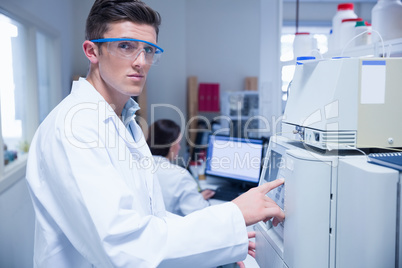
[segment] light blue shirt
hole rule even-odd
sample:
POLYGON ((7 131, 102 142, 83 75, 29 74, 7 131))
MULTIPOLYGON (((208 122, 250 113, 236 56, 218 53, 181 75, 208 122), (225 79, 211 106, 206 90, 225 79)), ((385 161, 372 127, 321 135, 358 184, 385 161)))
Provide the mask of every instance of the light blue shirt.
POLYGON ((131 97, 126 103, 122 111, 122 121, 125 126, 129 131, 133 137, 135 142, 136 141, 137 143, 141 135, 137 132, 141 130, 135 120, 136 115, 135 114, 140 108, 137 102, 135 102, 131 97))

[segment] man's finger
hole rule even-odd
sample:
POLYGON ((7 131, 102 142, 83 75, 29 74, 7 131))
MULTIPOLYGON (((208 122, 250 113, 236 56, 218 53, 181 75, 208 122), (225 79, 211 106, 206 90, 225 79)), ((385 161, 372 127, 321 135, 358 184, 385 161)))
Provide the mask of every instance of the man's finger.
POLYGON ((275 226, 280 222, 282 222, 284 220, 285 216, 284 212, 278 207, 270 207, 265 209, 266 211, 266 215, 270 215, 269 219, 270 218, 274 217, 274 219, 277 219, 272 223, 276 224, 275 226))
POLYGON ((255 251, 249 250, 248 249, 248 254, 254 258, 256 257, 256 255, 255 251))
POLYGON ((237 262, 237 264, 239 267, 240 268, 245 268, 245 264, 242 262, 237 262))
POLYGON ((272 204, 276 204, 276 202, 272 200, 272 199, 265 195, 264 198, 263 198, 267 205, 268 206, 272 204))
POLYGON ((283 184, 284 183, 284 179, 282 178, 278 179, 277 179, 271 182, 266 183, 259 186, 261 192, 265 194, 269 192, 271 190, 283 184))
POLYGON ((256 246, 255 242, 253 242, 249 241, 249 250, 255 250, 256 246))
POLYGON ((255 231, 251 231, 249 232, 248 233, 248 238, 254 238, 256 236, 256 232, 255 231))

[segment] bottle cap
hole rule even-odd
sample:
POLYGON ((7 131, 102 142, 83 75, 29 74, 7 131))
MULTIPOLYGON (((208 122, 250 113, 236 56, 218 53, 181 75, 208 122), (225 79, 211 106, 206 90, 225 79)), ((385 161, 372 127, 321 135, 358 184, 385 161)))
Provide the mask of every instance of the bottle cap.
POLYGON ((355 27, 366 26, 367 26, 365 22, 363 21, 357 21, 355 27))
POLYGON ((296 65, 303 65, 303 62, 302 61, 310 60, 314 60, 317 58, 313 56, 299 56, 301 57, 297 57, 296 65))
POLYGON ((299 56, 301 57, 297 57, 297 61, 302 60, 313 60, 317 58, 313 56, 299 56))
POLYGON ((349 58, 351 57, 343 56, 335 56, 337 57, 333 57, 331 58, 335 60, 338 59, 342 59, 349 58))
POLYGON ((341 10, 353 10, 354 8, 354 4, 352 3, 342 3, 338 5, 338 11, 341 10))

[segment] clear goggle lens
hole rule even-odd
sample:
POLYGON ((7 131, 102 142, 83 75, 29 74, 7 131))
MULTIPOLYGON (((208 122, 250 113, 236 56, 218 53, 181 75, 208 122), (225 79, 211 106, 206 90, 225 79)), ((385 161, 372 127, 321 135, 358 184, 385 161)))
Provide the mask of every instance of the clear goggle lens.
POLYGON ((111 38, 109 39, 102 39, 90 40, 93 42, 102 43, 107 41, 107 49, 109 53, 113 55, 124 59, 128 59, 133 61, 137 59, 137 57, 143 53, 146 64, 152 65, 156 65, 158 63, 163 52, 163 49, 152 43, 146 41, 135 39, 125 39, 111 38))

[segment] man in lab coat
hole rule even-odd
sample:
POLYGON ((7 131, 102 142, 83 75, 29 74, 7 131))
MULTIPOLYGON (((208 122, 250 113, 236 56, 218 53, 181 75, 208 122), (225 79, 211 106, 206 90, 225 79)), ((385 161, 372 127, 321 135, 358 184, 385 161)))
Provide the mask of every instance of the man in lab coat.
POLYGON ((90 63, 88 75, 73 84, 72 91, 48 116, 37 130, 30 149, 26 176, 36 215, 34 262, 35 267, 210 267, 245 259, 248 251, 253 254, 254 244, 249 244, 246 227, 259 221, 272 219, 275 225, 284 218, 284 214, 274 202, 265 195, 269 190, 280 185, 284 181, 275 181, 253 189, 231 202, 199 210, 183 218, 166 212, 159 186, 152 172, 152 157, 141 130, 134 120, 134 113, 139 107, 130 97, 141 94, 150 66, 157 61, 163 50, 156 45, 160 20, 160 15, 140 1, 130 0, 96 0, 87 19, 86 40, 83 44, 84 52, 90 63))

